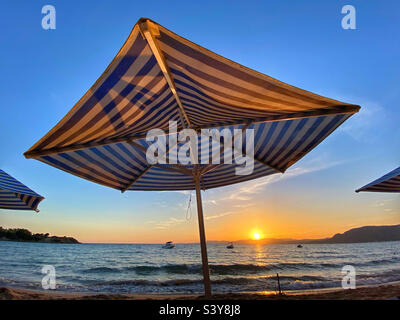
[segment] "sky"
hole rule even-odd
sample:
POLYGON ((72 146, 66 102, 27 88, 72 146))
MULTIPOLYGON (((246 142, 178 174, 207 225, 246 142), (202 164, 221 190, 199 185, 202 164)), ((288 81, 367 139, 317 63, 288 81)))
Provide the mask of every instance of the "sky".
POLYGON ((178 242, 197 242, 199 238, 194 194, 188 211, 190 192, 121 192, 79 178, 35 160, 24 158, 23 153, 52 128, 75 104, 103 72, 123 44, 139 17, 148 17, 176 33, 223 56, 287 83, 327 97, 362 106, 361 110, 285 173, 207 191, 203 195, 207 240, 236 240, 250 238, 255 231, 268 238, 321 238, 364 225, 387 225, 400 223, 400 196, 396 194, 372 193, 355 194, 354 190, 400 166, 400 59, 400 41, 397 33, 400 28, 400 3, 396 1, 292 1, 151 1, 54 1, 17 1, 1 1, 0 8, 0 33, 2 40, 0 55, 1 78, 0 150, 0 168, 15 177, 46 198, 40 205, 40 212, 0 210, 0 225, 75 237, 82 242, 159 243, 171 240, 178 242), (51 3, 56 9, 56 30, 44 30, 41 25, 42 7, 51 3), (356 30, 343 29, 341 8, 349 3, 356 8, 356 30))

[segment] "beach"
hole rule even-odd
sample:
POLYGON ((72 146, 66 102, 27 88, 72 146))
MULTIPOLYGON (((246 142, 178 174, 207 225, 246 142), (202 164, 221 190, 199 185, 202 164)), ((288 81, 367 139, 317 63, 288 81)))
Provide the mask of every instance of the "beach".
MULTIPOLYGON (((274 293, 237 293, 215 294, 209 299, 216 300, 311 300, 400 300, 400 282, 385 285, 371 286, 345 290, 339 289, 327 291, 317 290, 313 292, 303 293, 285 293, 281 295, 274 293)), ((117 294, 97 293, 87 294, 72 292, 44 291, 24 289, 19 289, 2 287, 0 290, 0 300, 197 300, 206 299, 201 295, 145 294, 117 294)))

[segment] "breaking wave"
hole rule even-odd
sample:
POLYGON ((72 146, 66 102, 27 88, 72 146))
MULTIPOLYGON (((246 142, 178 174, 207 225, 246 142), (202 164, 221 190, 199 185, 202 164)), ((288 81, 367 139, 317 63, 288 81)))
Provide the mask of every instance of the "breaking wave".
MULTIPOLYGON (((2 261, 0 268, 0 286, 18 287, 41 289, 42 267, 46 264, 54 265, 56 270, 57 288, 62 291, 118 293, 201 293, 203 288, 199 245, 186 244, 178 245, 176 250, 162 250, 159 245, 127 245, 87 244, 65 247, 54 244, 38 245, 32 251, 29 243, 0 242, 0 254, 2 261)), ((356 269, 356 286, 371 285, 400 281, 400 242, 351 244, 341 245, 306 245, 301 251, 286 245, 261 246, 239 245, 232 251, 227 251, 224 245, 209 244, 211 282, 214 292, 276 291, 277 287, 277 273, 279 273, 280 283, 282 290, 305 290, 341 287, 343 265, 353 265, 356 269)))

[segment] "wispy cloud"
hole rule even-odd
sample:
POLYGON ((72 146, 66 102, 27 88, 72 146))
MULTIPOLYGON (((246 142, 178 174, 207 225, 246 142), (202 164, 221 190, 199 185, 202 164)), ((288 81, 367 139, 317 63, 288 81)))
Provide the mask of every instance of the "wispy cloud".
POLYGON ((184 219, 180 219, 172 217, 171 217, 166 220, 158 222, 154 222, 150 224, 154 224, 154 228, 160 230, 167 229, 172 226, 183 223, 184 222, 188 220, 184 219))
POLYGON ((376 201, 372 204, 372 207, 381 209, 383 212, 387 213, 398 214, 400 213, 399 208, 399 202, 400 198, 396 197, 392 198, 376 201))
POLYGON ((343 163, 346 161, 327 161, 326 156, 318 156, 320 157, 315 157, 308 161, 308 163, 301 166, 294 167, 289 169, 283 174, 276 174, 255 180, 243 183, 234 188, 229 192, 224 194, 218 199, 213 199, 216 203, 219 201, 229 200, 242 201, 249 201, 253 199, 256 195, 265 190, 266 186, 277 182, 283 180, 288 179, 309 173, 323 170, 343 163))
MULTIPOLYGON (((203 199, 203 205, 205 209, 205 220, 213 220, 235 214, 240 214, 246 209, 250 209, 255 205, 253 199, 265 190, 266 186, 287 179, 310 173, 327 169, 334 166, 342 164, 347 161, 329 161, 329 155, 322 154, 317 157, 308 158, 307 161, 300 166, 296 166, 287 170, 284 174, 276 174, 221 189, 216 189, 211 192, 202 193, 203 199), (222 213, 213 214, 209 213, 221 210, 222 213), (225 210, 229 207, 229 211, 225 210)), ((196 212, 196 208, 195 197, 191 191, 175 191, 186 196, 180 202, 173 204, 187 212, 190 196, 188 195, 192 194, 192 200, 190 205, 193 212, 196 212)), ((180 219, 172 217, 166 220, 152 223, 157 230, 166 229, 172 226, 186 222, 185 218, 180 219)))
POLYGON ((205 216, 205 220, 209 220, 216 219, 230 215, 235 214, 239 213, 238 212, 230 211, 226 212, 224 212, 219 214, 211 215, 209 215, 205 216))
POLYGON ((387 199, 375 201, 373 204, 373 207, 383 207, 389 204, 395 200, 397 199, 395 198, 391 198, 387 199))
POLYGON ((384 123, 386 116, 385 109, 379 104, 375 102, 371 101, 366 101, 362 99, 349 99, 349 101, 358 101, 356 102, 362 106, 359 112, 351 117, 351 119, 338 128, 338 130, 346 133, 353 137, 356 140, 362 142, 372 142, 378 140, 375 128, 380 126, 380 123, 384 123))

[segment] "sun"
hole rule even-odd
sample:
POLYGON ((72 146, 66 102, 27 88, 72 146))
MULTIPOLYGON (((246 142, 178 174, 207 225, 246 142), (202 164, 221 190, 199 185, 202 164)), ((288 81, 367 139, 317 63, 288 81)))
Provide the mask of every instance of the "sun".
POLYGON ((259 240, 261 236, 260 235, 259 233, 255 232, 253 234, 253 239, 258 240, 259 240))

